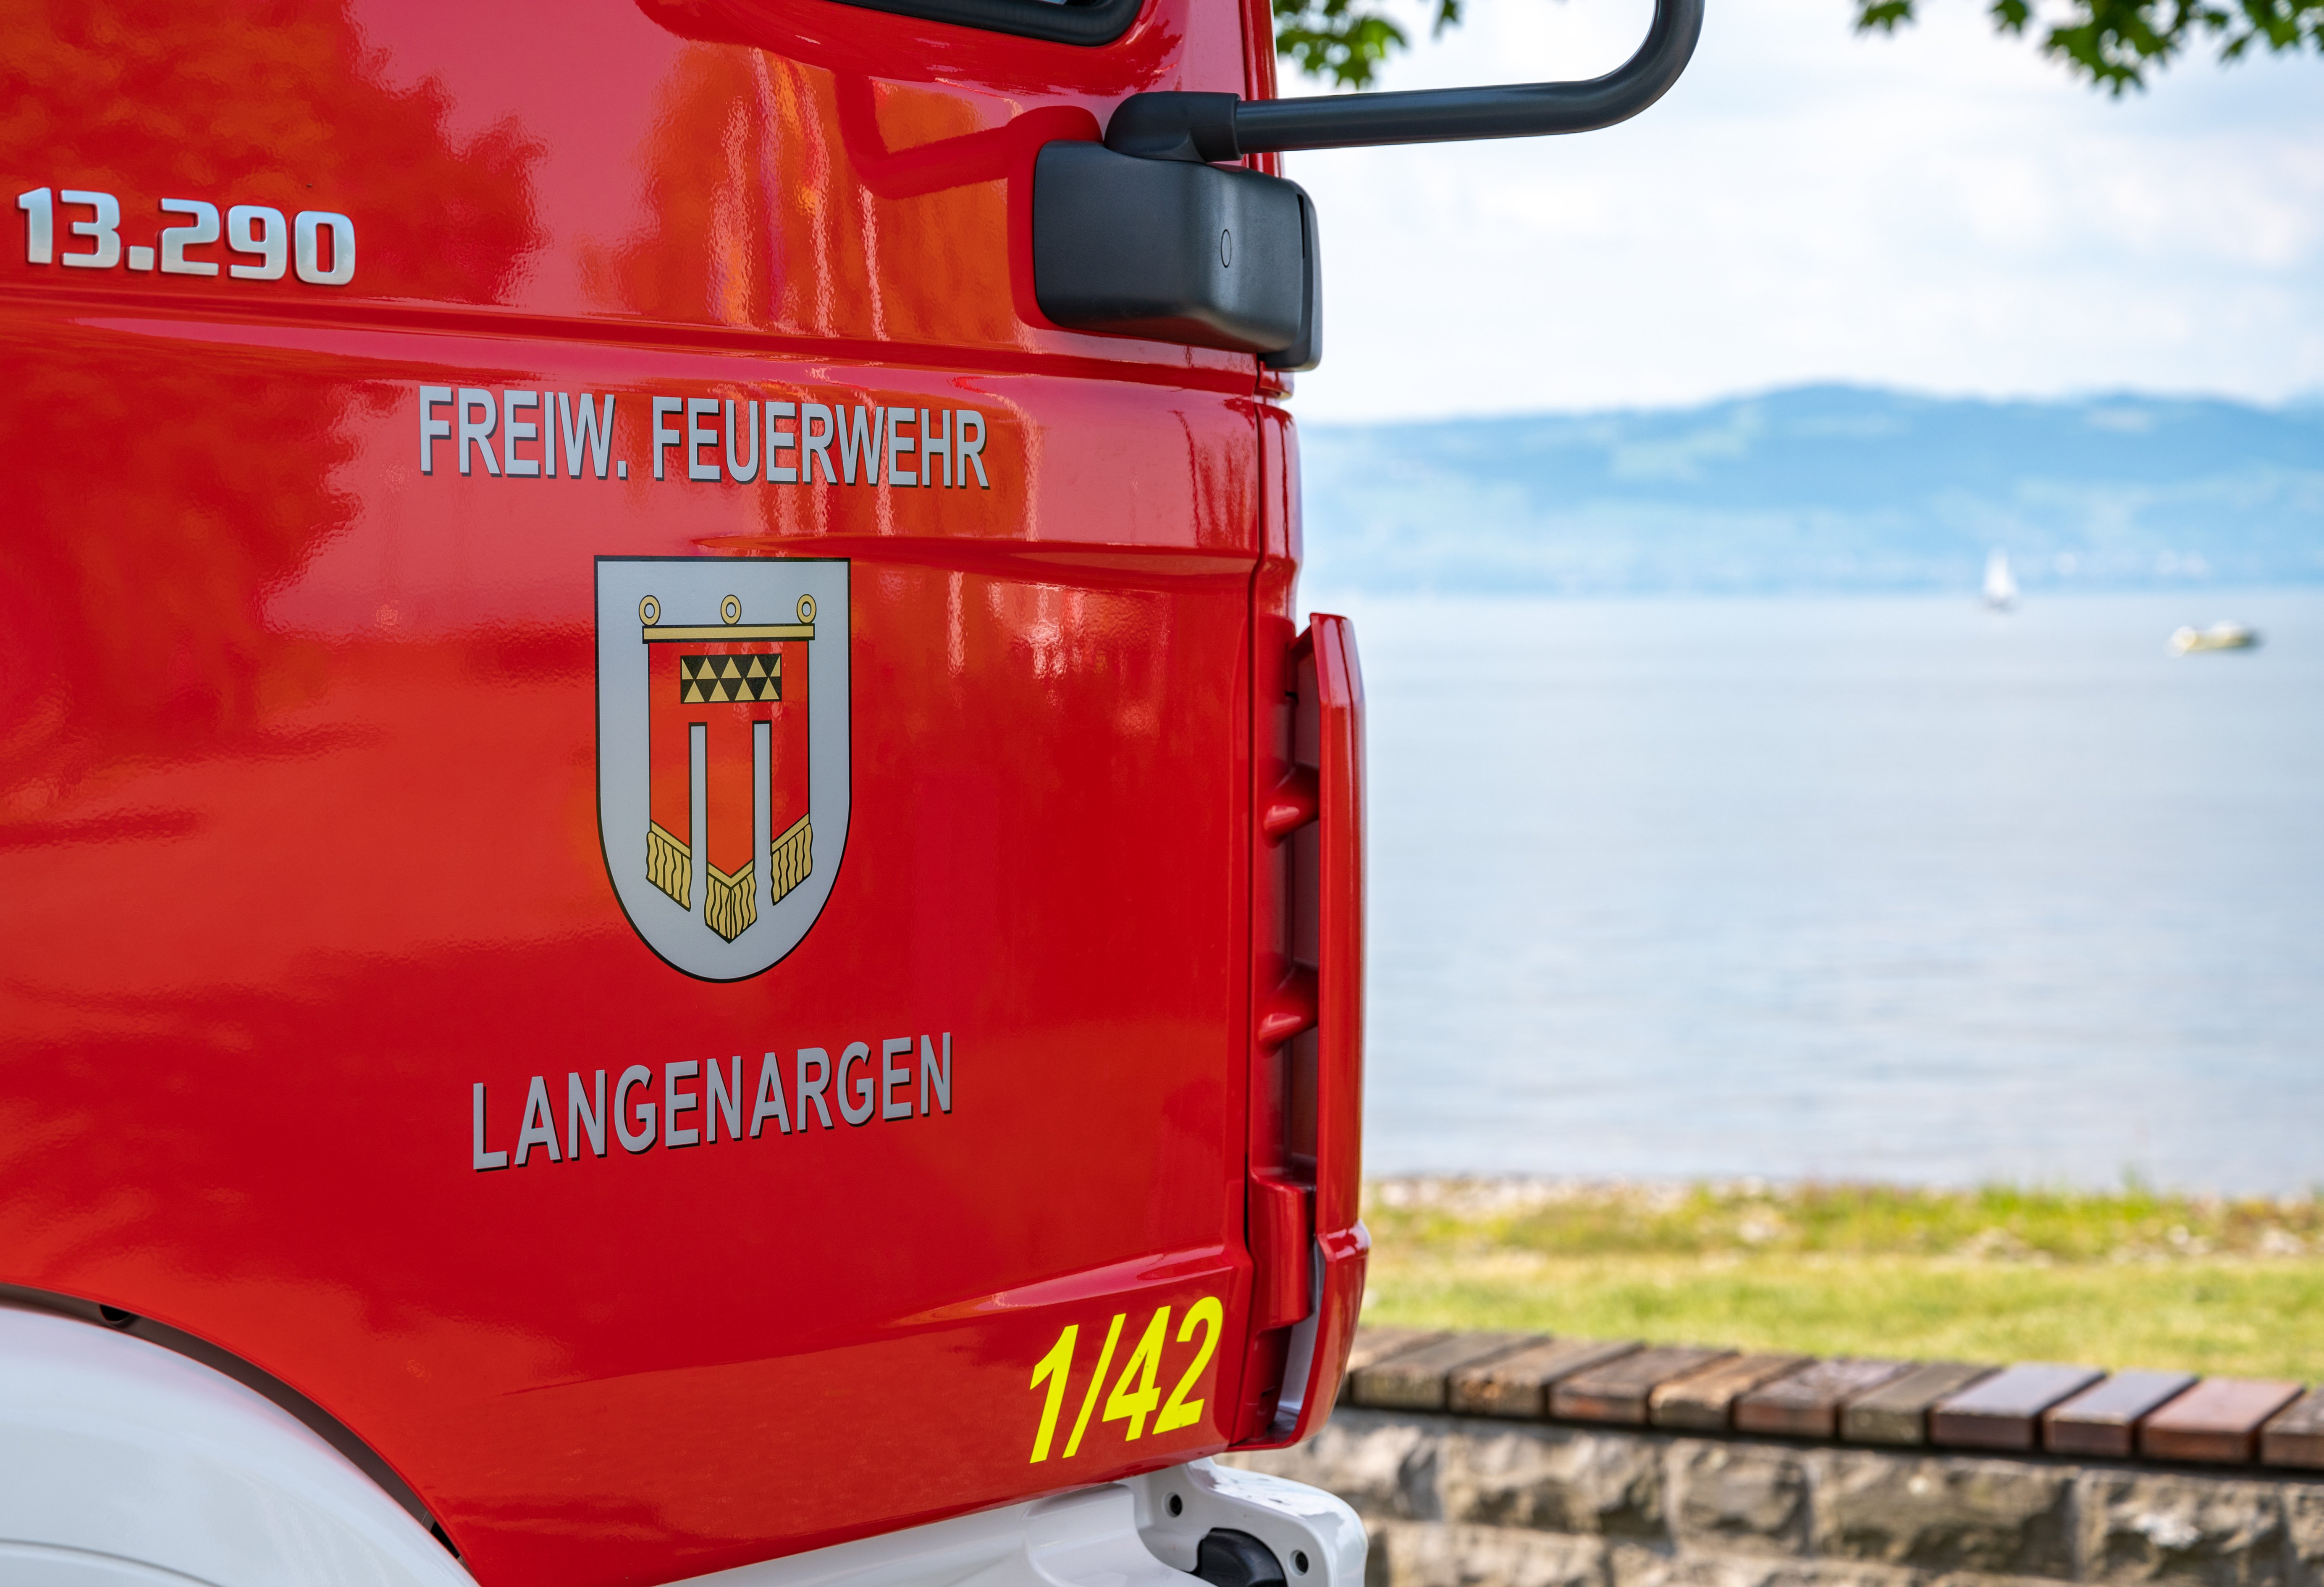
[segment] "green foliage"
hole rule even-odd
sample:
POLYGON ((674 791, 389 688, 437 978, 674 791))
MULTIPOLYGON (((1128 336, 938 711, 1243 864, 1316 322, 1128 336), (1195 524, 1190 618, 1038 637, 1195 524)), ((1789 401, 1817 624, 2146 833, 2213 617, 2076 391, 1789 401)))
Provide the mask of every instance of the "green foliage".
MULTIPOLYGON (((2042 52, 2064 60, 2118 97, 2126 87, 2144 88, 2148 69, 2162 68, 2203 36, 2218 39, 2221 61, 2238 60, 2259 45, 2269 52, 2297 52, 2307 47, 2324 52, 2324 0, 2236 0, 2229 5, 2205 0, 2069 0, 2059 18, 2036 21, 2029 0, 1991 0, 1988 10, 1997 30, 2021 37, 2031 25, 2042 28, 2042 52)), ((1856 0, 1858 30, 1890 32, 1916 16, 1916 0, 1856 0)))
POLYGON ((1849 1259, 1784 1256, 1722 1261, 1645 1258, 1555 1259, 1479 1264, 1426 1260, 1394 1250, 1376 1252, 1364 1316, 1367 1322, 1459 1329, 1514 1331, 1873 1359, 2074 1362, 2112 1369, 2147 1368, 2316 1381, 2324 1375, 2324 1353, 2312 1321, 2324 1303, 2324 1261, 2308 1258, 2261 1261, 2201 1259, 2166 1264, 2096 1264, 2054 1267, 1898 1257, 1849 1259))
POLYGON ((2162 1194, 2134 1182, 2116 1194, 1992 1187, 1964 1193, 1875 1186, 1575 1187, 1460 1181, 1387 1181, 1370 1188, 1365 1215, 1375 1241, 1368 1321, 1702 1343, 1814 1353, 1983 1360, 2041 1359, 2314 1378, 2324 1365, 2311 1320, 2324 1303, 2324 1199, 2204 1197, 2162 1194))
POLYGON ((2317 1197, 2229 1198, 2160 1193, 2133 1179, 2119 1192, 2098 1192, 1994 1186, 1962 1191, 1879 1185, 1588 1185, 1487 1180, 1391 1180, 1372 1186, 1364 1215, 1379 1238, 1561 1256, 1768 1254, 1953 1256, 2048 1262, 2324 1253, 2324 1200, 2317 1197))
MULTIPOLYGON (((2119 96, 2126 87, 2145 87, 2148 70, 2162 68, 2201 38, 2216 38, 2223 63, 2258 50, 2292 54, 2311 48, 2324 54, 2324 0, 2064 0, 2064 10, 2055 18, 2036 18, 2031 0, 1990 0, 1988 10, 1998 31, 2021 37, 2032 27, 2042 32, 2041 49, 2119 96)), ((1360 6, 1355 0, 1273 0, 1277 51, 1304 74, 1340 87, 1366 88, 1390 53, 1410 47, 1406 32, 1383 11, 1360 6)), ((1916 19, 1918 0, 1854 0, 1857 30, 1889 32, 1916 19)), ((1462 0, 1435 0, 1432 37, 1462 21, 1462 0)))
MULTIPOLYGON (((1273 0, 1277 54, 1290 59, 1303 74, 1344 87, 1361 88, 1370 86, 1379 68, 1393 51, 1410 47, 1406 33, 1384 12, 1359 7, 1353 0, 1273 0)), ((1432 37, 1461 21, 1461 0, 1436 0, 1432 37)))

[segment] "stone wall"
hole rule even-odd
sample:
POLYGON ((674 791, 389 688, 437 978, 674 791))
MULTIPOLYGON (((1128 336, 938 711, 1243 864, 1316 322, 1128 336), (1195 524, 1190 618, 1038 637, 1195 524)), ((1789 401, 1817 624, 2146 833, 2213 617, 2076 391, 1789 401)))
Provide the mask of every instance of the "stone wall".
POLYGON ((1296 1449, 1231 1459, 1337 1492, 1364 1517, 1373 1540, 1367 1587, 1998 1587, 2002 1582, 2201 1583, 2208 1587, 2324 1587, 2324 1480, 2174 1468, 1864 1447, 1393 1412, 1342 1406, 1318 1436, 1296 1449))

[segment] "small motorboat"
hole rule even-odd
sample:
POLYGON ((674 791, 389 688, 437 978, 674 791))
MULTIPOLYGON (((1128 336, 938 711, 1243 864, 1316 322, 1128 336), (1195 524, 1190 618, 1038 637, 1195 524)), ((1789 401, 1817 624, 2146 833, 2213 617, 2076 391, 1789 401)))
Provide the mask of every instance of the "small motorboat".
POLYGON ((2201 629, 2184 625, 2174 631, 2168 641, 2168 648, 2172 656, 2184 656, 2200 652, 2254 649, 2261 641, 2257 631, 2242 623, 2223 619, 2201 629))

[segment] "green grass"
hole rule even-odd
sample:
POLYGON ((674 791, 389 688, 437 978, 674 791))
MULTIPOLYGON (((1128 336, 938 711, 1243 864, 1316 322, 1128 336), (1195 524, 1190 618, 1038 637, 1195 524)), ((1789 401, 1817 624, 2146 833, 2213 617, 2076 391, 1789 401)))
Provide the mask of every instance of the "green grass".
POLYGON ((2237 1200, 2161 1194, 2135 1185, 2112 1194, 1992 1188, 1963 1193, 1872 1187, 1572 1186, 1508 1181, 1400 1180, 1372 1185, 1365 1206, 1375 1245, 1366 1321, 1712 1344, 1806 1353, 1985 1360, 2043 1360, 2301 1378, 2324 1377, 2324 1202, 2313 1197, 2237 1200))

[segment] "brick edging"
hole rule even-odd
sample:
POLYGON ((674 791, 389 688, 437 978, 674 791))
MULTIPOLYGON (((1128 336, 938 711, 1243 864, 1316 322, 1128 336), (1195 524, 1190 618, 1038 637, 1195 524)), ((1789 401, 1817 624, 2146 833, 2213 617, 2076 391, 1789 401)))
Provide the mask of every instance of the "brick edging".
POLYGON ((1457 1333, 1366 1326, 1354 1341, 1341 1403, 1359 1408, 1506 1420, 1803 1438, 1858 1445, 2183 1464, 2324 1470, 2324 1391, 2295 1381, 2105 1370, 2050 1363, 1995 1364, 1833 1358, 1500 1333, 1457 1333))

